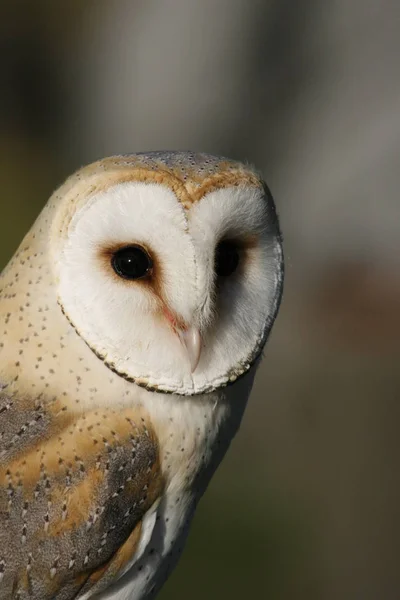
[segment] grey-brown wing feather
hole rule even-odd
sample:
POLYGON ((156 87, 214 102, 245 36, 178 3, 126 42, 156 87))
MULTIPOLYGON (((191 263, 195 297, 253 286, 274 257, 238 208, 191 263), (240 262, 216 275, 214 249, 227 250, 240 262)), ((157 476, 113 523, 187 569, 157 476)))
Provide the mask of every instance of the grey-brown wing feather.
POLYGON ((132 532, 138 531, 142 517, 161 493, 162 485, 157 441, 146 417, 139 409, 123 409, 118 411, 105 409, 79 415, 60 407, 57 399, 36 401, 8 396, 5 389, 0 395, 0 599, 68 600, 78 597, 80 590, 99 584, 110 569, 116 574, 127 558, 119 551, 125 546, 133 552, 132 532))

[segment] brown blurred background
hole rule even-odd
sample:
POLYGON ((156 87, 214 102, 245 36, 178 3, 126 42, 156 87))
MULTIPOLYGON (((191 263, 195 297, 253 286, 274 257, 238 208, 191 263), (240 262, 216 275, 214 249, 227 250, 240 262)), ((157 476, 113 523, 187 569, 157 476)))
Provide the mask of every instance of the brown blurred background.
POLYGON ((286 600, 396 600, 400 598, 399 340, 400 180, 400 4, 394 0, 305 0, 296 3, 281 0, 171 0, 151 2, 143 0, 34 0, 2 0, 0 24, 1 93, 0 98, 1 266, 5 264, 51 192, 73 170, 104 155, 151 149, 194 149, 250 161, 262 170, 276 199, 285 240, 287 272, 284 300, 241 431, 201 504, 184 557, 159 600, 247 599, 286 600))

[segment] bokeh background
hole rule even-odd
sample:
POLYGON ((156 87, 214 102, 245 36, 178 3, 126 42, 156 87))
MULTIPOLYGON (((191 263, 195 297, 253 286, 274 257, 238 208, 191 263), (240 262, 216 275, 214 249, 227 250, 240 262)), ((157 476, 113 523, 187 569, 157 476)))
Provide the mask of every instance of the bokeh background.
POLYGON ((400 466, 399 462, 400 330, 400 203, 399 199, 400 147, 400 4, 394 0, 303 0, 296 3, 283 0, 95 0, 2 0, 0 24, 0 159, 1 207, 0 263, 3 267, 54 188, 73 170, 104 155, 151 149, 194 149, 253 162, 263 172, 276 199, 284 235, 287 269, 284 300, 241 431, 202 501, 181 563, 160 595, 160 600, 184 599, 327 600, 396 600, 400 598, 400 466))

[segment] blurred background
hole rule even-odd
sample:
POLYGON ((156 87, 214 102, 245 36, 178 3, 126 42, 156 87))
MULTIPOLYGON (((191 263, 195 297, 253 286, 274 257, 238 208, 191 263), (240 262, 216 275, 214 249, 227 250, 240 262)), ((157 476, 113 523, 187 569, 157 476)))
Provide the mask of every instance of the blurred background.
POLYGON ((143 0, 26 0, 1 0, 0 57, 2 80, 0 99, 1 267, 5 264, 54 188, 77 167, 106 155, 153 149, 194 149, 252 162, 263 172, 276 200, 284 236, 287 265, 284 299, 241 430, 200 505, 183 559, 160 596, 160 600, 199 599, 334 600, 398 600, 400 596, 400 464, 399 460, 400 332, 400 203, 398 191, 400 168, 400 4, 393 0, 305 0, 296 3, 283 0, 170 0, 151 2, 143 0))

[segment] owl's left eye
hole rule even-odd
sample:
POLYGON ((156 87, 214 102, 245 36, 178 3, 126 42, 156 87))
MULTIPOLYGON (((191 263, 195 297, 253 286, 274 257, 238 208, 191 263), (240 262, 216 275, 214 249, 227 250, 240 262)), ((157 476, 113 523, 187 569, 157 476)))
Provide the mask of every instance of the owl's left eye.
POLYGON ((131 245, 120 249, 113 255, 111 263, 116 274, 125 279, 134 280, 142 278, 150 274, 153 266, 151 258, 145 249, 138 245, 131 245))
POLYGON ((217 246, 215 254, 215 270, 217 275, 221 277, 226 277, 232 275, 236 270, 239 264, 240 259, 238 247, 232 240, 222 240, 217 246))

